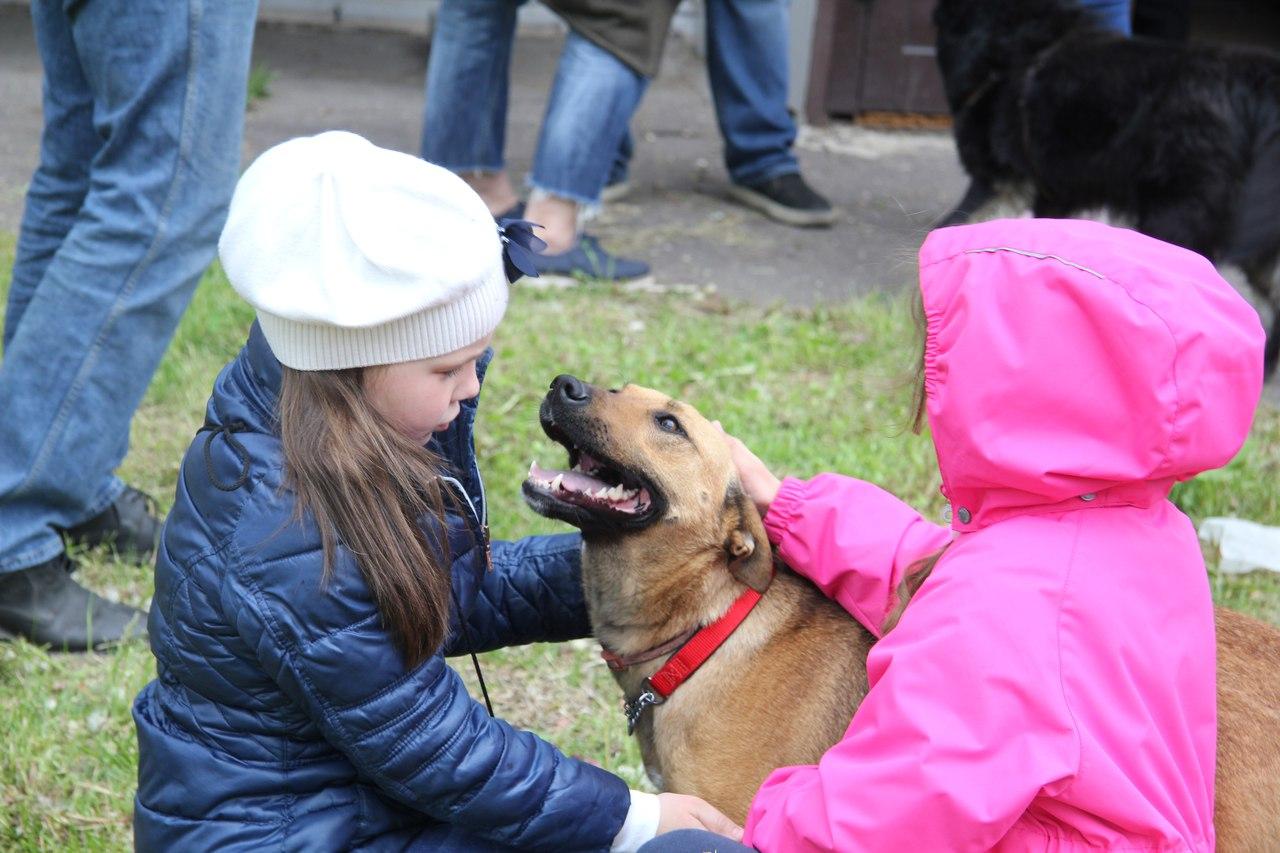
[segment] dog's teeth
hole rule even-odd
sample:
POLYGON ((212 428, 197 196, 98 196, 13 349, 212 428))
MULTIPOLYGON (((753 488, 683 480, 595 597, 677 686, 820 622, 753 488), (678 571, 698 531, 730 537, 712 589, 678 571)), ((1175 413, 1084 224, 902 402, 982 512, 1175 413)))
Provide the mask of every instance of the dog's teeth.
POLYGON ((563 474, 557 474, 550 483, 550 489, 554 491, 560 489, 562 485, 564 477, 563 474))

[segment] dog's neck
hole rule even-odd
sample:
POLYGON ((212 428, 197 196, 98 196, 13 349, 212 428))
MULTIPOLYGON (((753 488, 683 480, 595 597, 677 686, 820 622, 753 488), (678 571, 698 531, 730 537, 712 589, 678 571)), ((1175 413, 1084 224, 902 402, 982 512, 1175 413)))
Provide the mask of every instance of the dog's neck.
POLYGON ((620 552, 617 545, 595 546, 589 543, 584 547, 582 563, 584 590, 595 636, 609 649, 621 655, 633 655, 655 647, 712 621, 726 611, 744 588, 729 573, 727 562, 722 553, 690 554, 680 561, 657 560, 647 563, 634 561, 620 552), (632 569, 624 573, 616 570, 621 565, 632 569), (637 567, 655 567, 649 574, 637 567), (660 565, 666 567, 666 571, 656 571, 660 565), (678 572, 670 568, 679 565, 678 572))

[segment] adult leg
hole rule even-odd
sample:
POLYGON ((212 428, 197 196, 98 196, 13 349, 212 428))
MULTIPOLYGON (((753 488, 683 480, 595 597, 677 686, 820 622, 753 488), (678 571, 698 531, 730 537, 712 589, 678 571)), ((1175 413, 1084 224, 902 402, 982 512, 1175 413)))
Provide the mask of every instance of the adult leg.
POLYGON ((797 128, 787 108, 789 12, 787 0, 706 0, 706 60, 717 119, 724 141, 725 164, 733 183, 754 184, 782 174, 799 172, 799 166, 792 149, 797 128))
POLYGON ((518 8, 523 0, 444 0, 439 9, 433 31, 428 65, 421 153, 423 159, 454 171, 470 183, 496 215, 515 205, 517 197, 504 169, 505 126, 507 117, 510 62, 518 8))
POLYGON ((49 16, 33 5, 36 38, 43 61, 43 126, 40 161, 27 189, 4 318, 3 344, 6 351, 15 335, 27 307, 50 262, 75 223, 89 188, 91 163, 102 144, 93 124, 93 99, 77 58, 69 26, 60 16, 49 16))
POLYGON ((618 201, 629 193, 631 186, 629 178, 629 170, 630 162, 634 154, 634 141, 629 127, 624 133, 601 195, 601 201, 607 203, 618 201))
POLYGON ((571 31, 565 45, 542 126, 529 183, 533 191, 526 216, 544 226, 549 254, 540 259, 540 271, 566 275, 575 273, 606 278, 635 278, 648 274, 648 265, 608 255, 592 237, 578 237, 577 226, 580 210, 597 205, 628 124, 649 81, 602 48, 571 31))
POLYGON ((788 224, 804 226, 830 225, 836 214, 827 201, 804 182, 793 149, 797 129, 788 109, 789 17, 787 0, 707 0, 707 65, 719 126, 725 142, 725 160, 731 181, 731 194, 742 202, 788 224))
MULTIPOLYGON (((0 573, 42 567, 63 553, 58 531, 96 516, 118 498, 125 487, 112 475, 127 450, 129 423, 200 276, 211 259, 238 170, 244 94, 257 0, 98 0, 85 4, 35 3, 32 8, 46 68, 71 58, 81 67, 84 89, 65 97, 75 103, 92 100, 93 129, 100 141, 89 166, 89 189, 57 249, 49 254, 50 241, 37 239, 21 250, 24 304, 8 311, 15 320, 0 369, 0 445, 7 451, 0 458, 0 573), (33 287, 30 270, 44 266, 33 287)), ((56 175, 75 166, 57 162, 55 149, 45 149, 41 167, 56 175)), ((42 237, 56 229, 33 220, 21 233, 42 237)), ((60 86, 63 74, 49 76, 47 86, 60 86)))
POLYGON ((571 31, 565 44, 542 126, 530 180, 531 188, 585 206, 596 205, 627 132, 627 127, 648 84, 648 79, 631 69, 612 54, 571 31))

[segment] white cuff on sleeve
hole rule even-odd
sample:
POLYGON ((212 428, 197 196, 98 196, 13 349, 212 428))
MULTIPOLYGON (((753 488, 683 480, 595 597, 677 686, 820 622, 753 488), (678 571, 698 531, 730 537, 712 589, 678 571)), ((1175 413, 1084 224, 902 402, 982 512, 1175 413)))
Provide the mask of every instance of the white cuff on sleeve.
POLYGON ((622 828, 615 837, 610 849, 611 853, 633 853, 643 844, 656 836, 660 817, 660 803, 656 795, 631 789, 631 804, 622 828))

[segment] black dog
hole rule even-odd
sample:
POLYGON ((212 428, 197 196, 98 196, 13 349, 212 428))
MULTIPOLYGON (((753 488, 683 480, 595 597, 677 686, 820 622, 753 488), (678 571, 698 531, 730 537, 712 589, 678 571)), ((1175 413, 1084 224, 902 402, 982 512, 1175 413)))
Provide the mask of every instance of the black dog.
MULTIPOLYGON (((1129 221, 1139 231, 1197 251, 1216 263, 1237 265, 1273 312, 1264 363, 1269 376, 1280 355, 1280 56, 1119 36, 1102 29, 1089 14, 1065 0, 940 0, 935 10, 938 61, 952 114, 960 159, 975 184, 1013 189, 1026 194, 1037 217, 1067 217, 1100 210, 1129 221)), ((944 222, 965 221, 975 199, 968 196, 944 222)))

